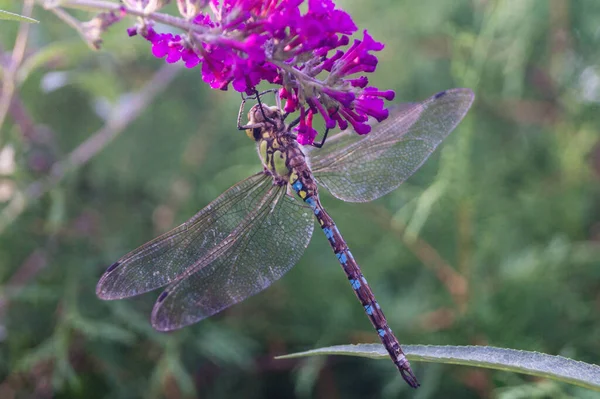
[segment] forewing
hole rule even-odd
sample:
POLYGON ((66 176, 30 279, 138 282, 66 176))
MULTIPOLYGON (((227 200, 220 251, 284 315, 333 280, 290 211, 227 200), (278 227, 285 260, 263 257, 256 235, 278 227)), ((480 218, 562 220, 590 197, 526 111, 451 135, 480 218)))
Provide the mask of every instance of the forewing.
POLYGON ((160 295, 152 313, 152 323, 155 329, 164 331, 176 329, 196 322, 210 316, 263 290, 282 276, 298 261, 308 244, 313 231, 312 210, 286 194, 286 187, 271 186, 270 191, 252 213, 241 223, 215 252, 209 255, 210 261, 188 277, 173 284, 160 295))
POLYGON ((233 186, 185 223, 129 253, 110 266, 98 283, 96 293, 101 299, 119 299, 144 293, 165 286, 186 276, 192 269, 201 267, 202 260, 232 232, 270 191, 273 179, 261 172, 233 186))
POLYGON ((312 148, 306 150, 313 173, 319 184, 325 187, 336 197, 342 200, 352 202, 365 202, 373 200, 395 189, 419 168, 435 149, 463 118, 473 102, 474 94, 470 89, 451 89, 437 94, 420 103, 403 104, 391 108, 389 117, 384 121, 374 126, 369 134, 361 136, 352 131, 345 131, 328 140, 322 149, 312 148))

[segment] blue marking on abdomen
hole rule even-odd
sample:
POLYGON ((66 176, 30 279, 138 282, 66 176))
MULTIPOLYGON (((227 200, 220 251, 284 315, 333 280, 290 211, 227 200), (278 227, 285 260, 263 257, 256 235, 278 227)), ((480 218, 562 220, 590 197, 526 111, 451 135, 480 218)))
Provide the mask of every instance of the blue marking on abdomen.
POLYGON ((368 315, 372 315, 373 313, 373 309, 371 305, 365 305, 364 307, 366 312, 368 315))
POLYGON ((317 203, 315 201, 313 197, 308 197, 310 198, 306 198, 305 201, 313 210, 315 215, 317 215, 320 213, 320 209, 317 207, 317 203))
POLYGON ((382 337, 385 336, 386 332, 384 331, 386 330, 380 329, 377 330, 378 334, 382 337))
POLYGON ((302 183, 298 180, 297 180, 292 184, 292 188, 297 192, 300 191, 303 187, 302 183))
POLYGON ((341 264, 344 265, 347 263, 347 258, 345 253, 343 252, 339 253, 337 253, 336 256, 341 264))
POLYGON ((351 285, 354 290, 358 290, 361 286, 360 281, 359 281, 355 279, 351 279, 349 280, 351 285))
POLYGON ((333 232, 329 227, 325 227, 324 229, 323 227, 323 231, 328 239, 333 243, 335 243, 335 241, 334 237, 333 232))

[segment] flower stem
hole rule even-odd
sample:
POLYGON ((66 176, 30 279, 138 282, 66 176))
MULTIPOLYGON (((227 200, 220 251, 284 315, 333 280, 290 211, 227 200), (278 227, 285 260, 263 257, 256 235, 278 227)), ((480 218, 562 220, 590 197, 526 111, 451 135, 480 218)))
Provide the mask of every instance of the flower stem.
POLYGON ((100 0, 63 0, 61 1, 45 1, 43 6, 47 9, 51 9, 57 7, 81 9, 91 11, 109 11, 117 12, 123 10, 126 14, 145 18, 168 25, 187 31, 191 31, 200 34, 205 34, 206 30, 204 27, 191 23, 185 19, 158 12, 146 13, 142 11, 127 7, 121 4, 113 2, 100 0))

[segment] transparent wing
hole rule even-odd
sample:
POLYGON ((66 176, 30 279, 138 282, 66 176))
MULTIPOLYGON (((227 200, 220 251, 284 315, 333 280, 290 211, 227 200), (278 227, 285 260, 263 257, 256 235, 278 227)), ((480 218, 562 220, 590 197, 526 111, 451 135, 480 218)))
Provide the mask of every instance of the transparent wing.
POLYGON ((451 89, 437 94, 420 103, 401 104, 391 109, 388 119, 374 126, 369 134, 361 136, 351 131, 345 131, 328 140, 322 149, 312 148, 306 149, 313 173, 319 184, 325 187, 336 197, 342 200, 352 202, 365 202, 373 200, 395 189, 418 169, 435 149, 463 118, 474 100, 474 93, 469 89, 451 89))
POLYGON ((196 322, 210 316, 263 290, 286 273, 299 259, 309 242, 313 230, 312 211, 286 194, 286 187, 271 186, 270 190, 247 216, 222 243, 203 259, 203 267, 197 268, 185 278, 168 287, 159 297, 152 313, 152 323, 155 329, 164 331, 176 329, 196 322))
POLYGON ((165 286, 186 276, 186 272, 198 266, 198 262, 226 238, 263 199, 265 195, 271 193, 272 177, 259 173, 235 185, 228 190, 186 222, 172 230, 129 253, 110 266, 97 284, 97 295, 103 299, 119 299, 144 293, 165 286))

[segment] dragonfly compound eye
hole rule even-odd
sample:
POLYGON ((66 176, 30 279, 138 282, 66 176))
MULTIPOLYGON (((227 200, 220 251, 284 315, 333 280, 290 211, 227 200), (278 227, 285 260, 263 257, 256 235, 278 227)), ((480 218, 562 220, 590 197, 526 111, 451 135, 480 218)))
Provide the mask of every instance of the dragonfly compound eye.
POLYGON ((266 121, 266 119, 270 119, 271 121, 278 120, 282 119, 282 114, 278 107, 274 106, 268 106, 262 103, 262 110, 259 104, 255 104, 249 111, 248 116, 249 124, 253 124, 262 123, 266 121))
POLYGON ((258 128, 251 128, 245 130, 246 135, 251 139, 256 141, 257 140, 260 138, 260 129, 258 128))

